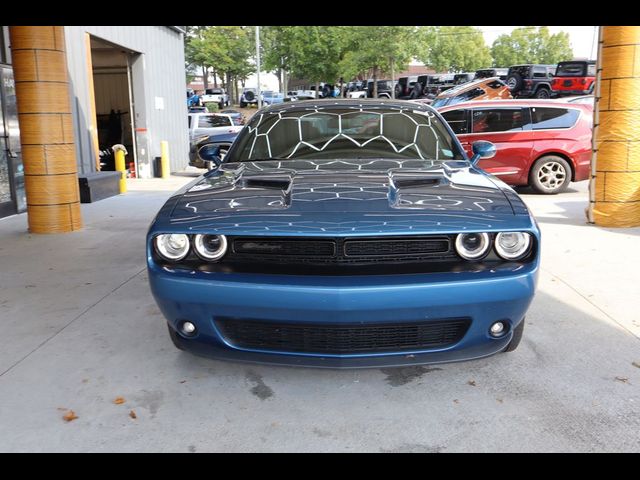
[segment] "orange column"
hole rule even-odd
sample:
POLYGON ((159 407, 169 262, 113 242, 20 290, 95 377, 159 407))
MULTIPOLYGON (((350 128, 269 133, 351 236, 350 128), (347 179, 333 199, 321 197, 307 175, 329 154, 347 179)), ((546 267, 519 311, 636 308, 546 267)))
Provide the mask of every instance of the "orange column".
POLYGON ((627 227, 640 226, 640 26, 602 26, 600 33, 600 49, 596 109, 594 115, 594 154, 592 170, 595 174, 590 187, 590 220, 601 226, 608 227, 627 227))
POLYGON ((33 233, 61 233, 77 230, 82 227, 72 113, 69 92, 65 54, 64 31, 63 26, 11 26, 10 31, 12 59, 16 88, 16 93, 25 177, 29 231, 33 233))

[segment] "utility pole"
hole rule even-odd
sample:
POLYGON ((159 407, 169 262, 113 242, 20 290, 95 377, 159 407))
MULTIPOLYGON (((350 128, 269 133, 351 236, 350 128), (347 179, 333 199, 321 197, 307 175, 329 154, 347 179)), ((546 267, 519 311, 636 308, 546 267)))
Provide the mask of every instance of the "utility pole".
POLYGON ((260 54, 259 26, 256 26, 256 55, 257 77, 257 85, 258 105, 258 109, 262 108, 261 90, 260 83, 260 68, 261 70, 260 54))
POLYGON ((394 82, 395 78, 394 69, 394 59, 392 56, 391 61, 391 85, 392 95, 392 99, 395 99, 395 86, 394 82))

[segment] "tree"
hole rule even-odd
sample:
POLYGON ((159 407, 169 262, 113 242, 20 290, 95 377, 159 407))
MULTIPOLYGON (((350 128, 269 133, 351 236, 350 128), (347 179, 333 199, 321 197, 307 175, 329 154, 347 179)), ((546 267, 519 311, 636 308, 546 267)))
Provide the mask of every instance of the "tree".
POLYGON ((186 70, 187 74, 191 76, 195 73, 197 68, 201 68, 204 85, 204 89, 208 88, 208 69, 211 65, 209 56, 207 43, 204 39, 205 31, 211 27, 201 26, 187 26, 185 38, 185 54, 186 70))
POLYGON ((560 61, 573 59, 573 52, 570 44, 568 32, 561 32, 551 35, 547 26, 540 27, 524 27, 515 29, 509 34, 504 34, 498 37, 494 42, 491 50, 495 66, 507 67, 511 65, 540 63, 545 64, 555 64, 560 61))
POLYGON ((435 29, 424 31, 423 36, 426 40, 419 57, 425 64, 429 65, 437 71, 460 72, 466 72, 473 71, 491 64, 491 55, 489 47, 485 43, 484 38, 481 30, 470 26, 442 26, 435 29))
POLYGON ((252 42, 253 34, 252 27, 230 26, 215 26, 206 28, 202 35, 202 39, 195 42, 208 65, 212 67, 224 80, 224 86, 228 91, 230 98, 235 99, 233 86, 236 78, 245 78, 256 69, 252 61, 255 48, 252 42))
POLYGON ((316 96, 318 96, 320 81, 326 81, 332 82, 339 76, 339 64, 343 51, 344 44, 343 39, 343 27, 333 26, 296 26, 291 28, 288 39, 289 43, 289 64, 291 73, 299 77, 308 79, 316 84, 316 96))
POLYGON ((341 32, 345 38, 343 43, 346 48, 339 66, 343 76, 352 78, 357 74, 364 71, 372 71, 371 76, 373 80, 373 96, 377 98, 377 80, 382 73, 390 73, 392 69, 403 70, 407 68, 410 61, 415 57, 419 49, 418 28, 409 26, 355 26, 341 32))
POLYGON ((287 89, 287 78, 291 65, 291 59, 293 55, 293 36, 295 27, 289 26, 263 26, 261 30, 260 38, 261 42, 261 59, 264 70, 273 72, 277 75, 279 83, 279 90, 286 93, 287 89))

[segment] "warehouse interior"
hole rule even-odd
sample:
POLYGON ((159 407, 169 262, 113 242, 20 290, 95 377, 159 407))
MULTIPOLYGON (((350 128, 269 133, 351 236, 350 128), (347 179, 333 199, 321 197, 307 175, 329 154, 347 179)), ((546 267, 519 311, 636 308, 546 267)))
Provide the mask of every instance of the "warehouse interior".
POLYGON ((127 148, 126 165, 134 174, 137 169, 135 154, 134 116, 133 114, 131 60, 135 53, 91 35, 91 61, 94 93, 97 134, 100 153, 100 170, 107 171, 115 170, 114 158, 110 148, 116 144, 122 144, 127 148))

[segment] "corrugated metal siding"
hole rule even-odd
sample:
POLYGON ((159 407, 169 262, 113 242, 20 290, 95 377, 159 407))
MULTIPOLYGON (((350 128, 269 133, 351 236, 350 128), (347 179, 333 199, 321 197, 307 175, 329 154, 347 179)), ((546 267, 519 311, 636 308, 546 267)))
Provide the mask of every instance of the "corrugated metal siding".
POLYGON ((92 150, 87 112, 89 112, 88 73, 86 63, 85 32, 99 38, 144 55, 144 88, 145 92, 147 125, 152 158, 160 155, 160 141, 166 139, 169 143, 172 172, 182 170, 188 163, 188 151, 187 112, 185 92, 184 51, 182 34, 171 28, 164 26, 65 26, 67 58, 76 124, 78 168, 81 173, 95 171, 95 158, 92 150), (155 110, 155 97, 164 98, 164 110, 155 110))

